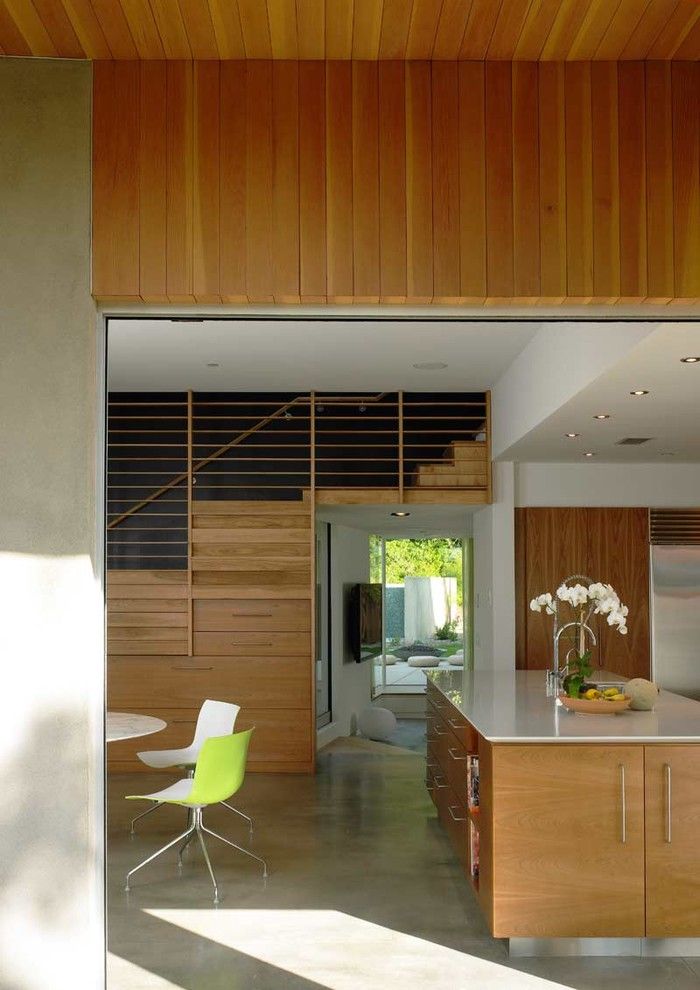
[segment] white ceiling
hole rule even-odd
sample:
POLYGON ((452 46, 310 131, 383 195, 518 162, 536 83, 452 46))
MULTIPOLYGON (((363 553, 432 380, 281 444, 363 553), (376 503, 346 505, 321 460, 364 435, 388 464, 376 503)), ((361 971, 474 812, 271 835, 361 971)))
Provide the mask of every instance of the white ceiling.
POLYGON ((700 356, 700 323, 662 323, 611 368, 588 385, 509 449, 507 460, 551 462, 583 462, 585 450, 595 452, 594 462, 660 462, 667 463, 700 461, 700 364, 682 364, 680 358, 687 356, 700 356), (650 442, 638 446, 618 446, 616 442, 625 437, 650 437, 650 442), (639 397, 629 395, 633 389, 647 389, 650 394, 639 397), (611 418, 600 421, 593 419, 597 413, 607 413, 611 418), (578 439, 565 439, 566 432, 580 433, 578 439))
POLYGON ((362 506, 357 505, 337 506, 317 506, 316 515, 317 520, 344 525, 378 535, 390 537, 450 536, 459 537, 470 535, 472 531, 472 514, 483 506, 433 505, 415 505, 403 506, 398 505, 362 506), (411 516, 402 518, 392 517, 391 512, 397 510, 409 511, 411 516))
POLYGON ((533 322, 466 322, 426 320, 331 319, 232 319, 179 322, 147 319, 110 319, 108 334, 108 383, 110 390, 135 391, 159 390, 324 391, 372 390, 465 391, 488 389, 534 336, 540 324, 533 322), (417 370, 411 365, 422 362, 444 362, 449 366, 441 370, 417 370), (206 367, 214 361, 219 367, 206 367))

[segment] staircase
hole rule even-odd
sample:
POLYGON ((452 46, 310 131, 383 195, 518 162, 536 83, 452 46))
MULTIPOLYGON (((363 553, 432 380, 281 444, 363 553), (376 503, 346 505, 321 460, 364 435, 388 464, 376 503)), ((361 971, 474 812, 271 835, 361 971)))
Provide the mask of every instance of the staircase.
POLYGON ((412 487, 421 489, 440 488, 485 489, 489 488, 489 465, 487 444, 482 441, 452 441, 444 453, 443 459, 436 463, 422 463, 417 465, 412 476, 412 487))

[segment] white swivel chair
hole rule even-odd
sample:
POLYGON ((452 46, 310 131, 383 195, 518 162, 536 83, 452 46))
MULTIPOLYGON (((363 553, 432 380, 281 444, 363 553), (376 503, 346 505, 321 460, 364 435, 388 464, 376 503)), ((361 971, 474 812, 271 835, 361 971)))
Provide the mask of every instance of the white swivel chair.
MULTIPOLYGON (((148 766, 158 770, 177 767, 187 770, 189 778, 193 777, 194 771, 201 748, 208 738, 226 736, 233 733, 240 706, 230 703, 207 699, 203 702, 197 720, 193 741, 189 746, 180 749, 147 751, 136 753, 140 760, 148 766)), ((165 802, 155 801, 154 805, 131 820, 130 831, 134 835, 134 826, 137 821, 163 806, 165 802)), ((250 836, 253 832, 253 823, 251 818, 225 801, 218 802, 230 811, 248 821, 250 836)))

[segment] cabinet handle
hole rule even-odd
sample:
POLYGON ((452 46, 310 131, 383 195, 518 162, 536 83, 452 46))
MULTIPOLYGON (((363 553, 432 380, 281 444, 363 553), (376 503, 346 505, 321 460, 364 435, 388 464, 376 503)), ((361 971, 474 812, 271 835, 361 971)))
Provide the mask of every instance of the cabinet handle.
POLYGON ((463 723, 455 723, 455 720, 451 718, 448 718, 448 722, 450 726, 454 729, 458 729, 460 730, 464 728, 465 727, 463 723))
POLYGON ((441 784, 439 781, 440 779, 445 780, 445 777, 439 777, 438 775, 434 775, 434 778, 433 778, 435 786, 439 789, 442 789, 448 786, 446 782, 441 784))
POLYGON ((448 810, 452 818, 456 822, 465 822, 468 820, 467 817, 459 817, 455 815, 454 810, 454 806, 448 806, 448 810))
POLYGON ((468 756, 456 756, 454 748, 448 748, 448 752, 451 758, 456 761, 466 761, 468 756))
POLYGON ((672 840, 672 772, 670 764, 664 764, 665 784, 666 820, 666 832, 665 841, 670 844, 672 840))
POLYGON ((438 766, 438 764, 434 762, 432 763, 427 763, 426 765, 427 769, 433 769, 438 766))
POLYGON ((212 666, 192 666, 179 665, 175 666, 172 666, 171 670, 203 671, 210 671, 215 668, 212 666))
POLYGON ((447 732, 443 731, 440 730, 437 724, 434 727, 435 734, 438 736, 443 736, 447 735, 447 732))
POLYGON ((626 844, 626 828, 627 824, 626 819, 626 800, 625 777, 625 768, 623 764, 619 764, 621 796, 621 842, 626 844))

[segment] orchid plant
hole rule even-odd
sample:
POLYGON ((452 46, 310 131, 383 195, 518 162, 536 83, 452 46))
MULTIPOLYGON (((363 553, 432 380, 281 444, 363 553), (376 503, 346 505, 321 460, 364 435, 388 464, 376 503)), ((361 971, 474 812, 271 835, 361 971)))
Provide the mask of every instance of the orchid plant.
POLYGON ((609 626, 616 627, 621 636, 627 634, 626 622, 628 611, 611 585, 598 582, 587 586, 579 583, 571 586, 562 583, 555 592, 556 598, 548 592, 533 598, 530 604, 531 611, 540 612, 544 609, 546 614, 557 615, 559 602, 567 603, 580 612, 582 622, 586 605, 589 609, 588 618, 592 614, 605 615, 609 626))

